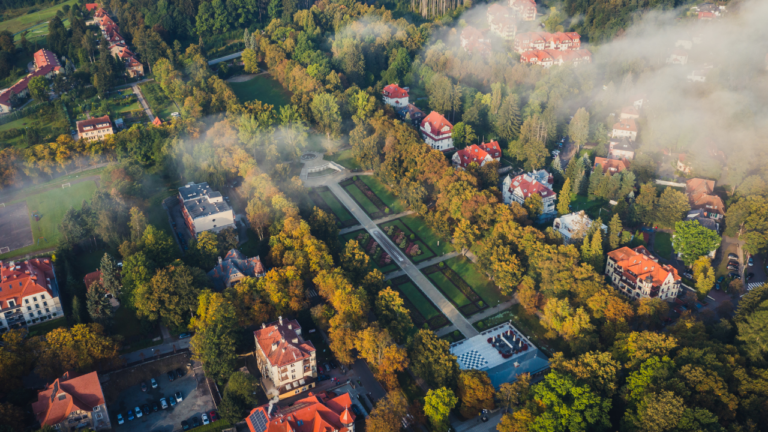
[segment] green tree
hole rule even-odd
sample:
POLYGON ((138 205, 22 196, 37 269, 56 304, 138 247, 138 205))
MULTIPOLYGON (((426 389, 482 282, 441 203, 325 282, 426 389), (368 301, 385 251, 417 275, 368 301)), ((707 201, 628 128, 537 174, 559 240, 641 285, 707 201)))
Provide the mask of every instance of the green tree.
POLYGON ((342 119, 339 110, 339 106, 335 96, 327 93, 319 93, 314 96, 310 105, 311 112, 321 131, 326 134, 326 139, 329 141, 338 137, 341 127, 341 123, 342 119))
POLYGON ((29 80, 28 85, 29 92, 33 99, 39 102, 43 102, 48 101, 48 86, 46 78, 42 76, 36 76, 29 80))
POLYGON ((233 424, 237 423, 247 416, 258 401, 255 395, 259 390, 258 382, 252 375, 237 371, 231 375, 224 390, 219 412, 224 420, 228 421, 233 424))
POLYGON ((242 56, 244 67, 245 72, 250 73, 255 73, 259 72, 259 56, 255 49, 247 48, 243 51, 242 56))
POLYGON ((706 256, 713 251, 720 247, 721 239, 717 232, 702 226, 698 220, 692 220, 690 221, 680 221, 675 223, 675 232, 672 243, 675 252, 681 256, 685 266, 690 267, 698 258, 706 256))
POLYGON ((485 371, 473 370, 465 370, 460 372, 458 380, 458 387, 457 396, 461 402, 459 410, 462 415, 466 420, 478 416, 483 409, 493 410, 495 407, 494 399, 495 393, 494 387, 485 371))
POLYGON ((537 193, 533 193, 528 197, 524 200, 523 206, 527 211, 530 218, 535 219, 543 214, 543 201, 541 196, 537 193))
POLYGON ((132 207, 130 211, 130 220, 129 225, 130 229, 131 241, 138 244, 141 240, 146 229, 148 225, 147 219, 141 210, 137 207, 132 207))
POLYGON ((195 359, 202 361, 206 375, 213 378, 219 385, 223 385, 234 372, 237 359, 234 331, 237 326, 237 316, 234 306, 226 300, 221 293, 204 292, 199 296, 197 313, 190 323, 190 328, 194 328, 196 333, 191 339, 190 347, 195 359))
POLYGON ((656 219, 655 205, 656 203, 656 187, 651 183, 647 183, 642 185, 641 185, 639 194, 634 205, 635 210, 640 220, 647 224, 652 224, 656 219))
POLYGON ((499 112, 493 116, 493 128, 497 135, 503 139, 508 143, 516 139, 519 135, 522 122, 521 119, 518 96, 514 93, 506 97, 501 105, 499 112))
POLYGON ((175 243, 169 235, 153 226, 154 225, 148 225, 142 236, 142 250, 146 257, 157 266, 164 266, 171 263, 175 259, 178 249, 175 243))
POLYGON ((208 277, 201 269, 187 267, 183 264, 174 264, 157 271, 150 281, 136 288, 134 295, 134 302, 137 309, 137 315, 153 321, 159 320, 165 325, 172 328, 179 329, 186 327, 193 313, 197 308, 197 298, 200 291, 208 282, 208 277))
POLYGON ((0 419, 2 419, 2 425, 0 425, 0 432, 11 432, 28 430, 25 426, 25 418, 24 411, 17 406, 10 403, 0 403, 0 419))
POLYGON ((577 144, 577 154, 579 148, 587 142, 589 135, 589 122, 590 116, 584 107, 579 108, 571 120, 568 129, 569 137, 577 144))
POLYGON ((208 231, 204 231, 198 235, 191 246, 190 251, 195 265, 203 269, 211 269, 216 265, 217 259, 220 255, 219 254, 218 239, 215 233, 208 231))
POLYGON ((101 281, 94 281, 88 289, 86 297, 87 309, 93 321, 97 322, 104 325, 108 324, 111 320, 113 315, 111 305, 107 296, 107 292, 104 288, 101 281))
POLYGON ((122 365, 122 360, 119 353, 120 345, 105 334, 103 326, 97 323, 87 324, 77 324, 70 328, 61 328, 52 330, 47 333, 42 341, 37 360, 37 374, 45 379, 52 380, 58 378, 65 372, 85 373, 98 369, 105 369, 122 365))
POLYGON ((395 341, 401 344, 405 342, 407 336, 413 328, 413 323, 408 310, 404 305, 404 302, 397 291, 392 290, 389 286, 379 293, 375 303, 375 309, 379 322, 384 323, 385 328, 389 331, 395 341))
POLYGON ((456 149, 462 149, 470 145, 475 143, 477 140, 477 136, 473 128, 469 125, 462 122, 460 122, 453 126, 452 135, 453 144, 456 149))
POLYGON ((654 208, 655 219, 659 225, 666 227, 674 227, 676 222, 680 221, 690 209, 690 205, 687 196, 683 193, 672 188, 667 188, 660 196, 654 208))
POLYGON ((560 24, 564 21, 565 17, 554 7, 550 7, 550 13, 544 22, 545 27, 548 32, 552 32, 563 31, 563 28, 560 24))
POLYGON ((586 385, 579 385, 568 375, 553 371, 546 376, 544 380, 533 388, 534 398, 537 403, 548 408, 543 414, 537 417, 531 426, 531 430, 536 432, 555 431, 594 431, 607 429, 610 425, 608 414, 611 406, 611 400, 598 395, 586 385))
POLYGON ((567 166, 565 171, 565 175, 566 179, 570 180, 572 191, 572 195, 575 195, 579 193, 583 179, 585 171, 584 163, 582 158, 576 157, 572 157, 567 166))
POLYGON ((420 329, 409 346, 409 357, 411 361, 412 369, 416 376, 423 378, 431 387, 454 387, 459 371, 458 364, 455 357, 450 352, 450 345, 447 341, 437 338, 435 334, 431 331, 426 329, 420 329))
POLYGON ((737 339, 741 344, 742 349, 746 352, 749 357, 754 360, 762 359, 768 352, 768 340, 765 336, 768 332, 768 301, 764 301, 755 311, 748 315, 741 315, 744 317, 736 322, 738 333, 737 339))
POLYGON ((121 287, 119 279, 118 267, 114 259, 107 253, 105 253, 100 262, 101 279, 101 283, 105 292, 117 297, 121 294, 121 287))
POLYGON ((440 431, 444 431, 448 429, 448 416, 450 412, 456 405, 458 400, 451 389, 444 387, 433 390, 429 390, 425 398, 424 412, 429 419, 434 429, 440 431))
POLYGON ((558 196, 557 210, 559 215, 565 215, 570 213, 571 193, 571 178, 566 178, 562 188, 558 196))
POLYGON ((503 383, 496 394, 496 398, 499 402, 500 406, 509 411, 515 407, 525 402, 529 399, 531 390, 530 385, 531 377, 529 373, 525 373, 517 376, 517 378, 511 383, 503 383))
POLYGON ((545 124, 537 114, 524 121, 519 136, 516 140, 509 143, 507 151, 508 155, 523 163, 525 171, 532 171, 543 167, 547 156, 548 152, 544 144, 547 138, 547 132, 545 124))
POLYGON ((609 245, 611 250, 617 249, 621 244, 621 238, 623 230, 622 222, 617 212, 612 217, 608 227, 609 229, 609 245))

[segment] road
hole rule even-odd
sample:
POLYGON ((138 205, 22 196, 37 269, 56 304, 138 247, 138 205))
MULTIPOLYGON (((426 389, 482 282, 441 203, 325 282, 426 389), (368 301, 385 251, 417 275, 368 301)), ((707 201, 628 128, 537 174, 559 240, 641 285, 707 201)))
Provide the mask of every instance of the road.
POLYGON ((134 83, 132 86, 133 93, 137 95, 138 100, 148 117, 150 122, 154 121, 154 116, 151 110, 146 102, 140 89, 138 83, 134 83))
POLYGON ((208 61, 208 64, 211 65, 217 64, 226 61, 234 59, 242 56, 242 51, 236 53, 225 56, 208 61))
POLYGON ((125 354, 121 356, 127 363, 131 363, 152 358, 153 356, 173 352, 175 347, 177 351, 181 349, 189 348, 191 338, 181 339, 182 340, 176 339, 148 348, 139 350, 125 354))
POLYGON ((154 81, 154 78, 148 78, 135 82, 121 85, 113 87, 112 90, 122 89, 126 88, 131 87, 145 83, 154 81))

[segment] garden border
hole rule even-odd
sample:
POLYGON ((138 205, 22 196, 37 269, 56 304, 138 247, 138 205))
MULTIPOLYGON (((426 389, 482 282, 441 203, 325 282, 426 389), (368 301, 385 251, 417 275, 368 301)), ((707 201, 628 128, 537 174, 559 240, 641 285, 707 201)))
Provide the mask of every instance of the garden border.
POLYGON ((390 207, 386 205, 382 199, 360 179, 356 179, 357 176, 353 176, 338 183, 347 193, 363 210, 372 220, 380 219, 393 213, 393 211, 390 207), (379 211, 371 214, 366 211, 362 203, 357 200, 352 194, 346 191, 346 187, 352 185, 356 186, 360 191, 364 195, 370 200, 373 205, 379 209, 379 211), (370 192, 371 195, 367 195, 366 191, 370 192))
MULTIPOLYGON (((359 225, 359 222, 350 211, 351 219, 343 223, 330 206, 317 191, 322 190, 326 190, 331 193, 330 189, 326 186, 312 188, 308 191, 308 195, 315 205, 316 206, 325 212, 334 216, 338 226, 345 228, 359 225)), ((339 204, 343 206, 340 201, 339 204)))
POLYGON ((422 269, 422 272, 447 300, 453 304, 464 316, 468 318, 490 307, 463 277, 457 272, 445 264, 443 268, 439 268, 439 263, 422 269), (453 300, 429 275, 438 272, 442 273, 450 283, 470 301, 471 305, 459 306, 453 300), (475 300, 460 287, 449 274, 452 274, 464 283, 469 290, 476 298, 475 300))
POLYGON ((344 236, 355 235, 344 241, 344 244, 350 240, 356 240, 363 251, 370 259, 373 267, 385 274, 393 272, 399 269, 398 265, 392 260, 387 264, 383 266, 375 262, 375 256, 371 256, 367 250, 371 241, 376 242, 378 246, 377 252, 381 252, 380 258, 383 254, 388 254, 378 242, 364 229, 360 229, 343 235, 342 240, 344 236), (358 239, 361 234, 368 236, 364 245, 358 239), (389 266, 393 266, 395 268, 385 271, 383 270, 389 266))
POLYGON ((409 310, 412 319, 416 327, 422 327, 425 323, 429 328, 430 330, 435 331, 439 329, 450 325, 451 323, 441 310, 422 292, 422 294, 432 307, 437 311, 439 315, 428 320, 424 317, 410 300, 406 294, 400 289, 400 285, 403 285, 409 283, 413 284, 418 291, 418 287, 408 276, 400 276, 389 281, 393 289, 397 291, 400 295, 405 307, 409 310))
MULTIPOLYGON (((403 251, 403 253, 413 264, 417 264, 422 261, 442 256, 442 255, 436 253, 433 249, 428 246, 427 242, 418 235, 399 218, 378 224, 377 226, 392 242, 395 246, 399 248, 399 246, 391 236, 386 231, 386 227, 383 225, 392 224, 398 222, 406 229, 409 234, 406 235, 406 239, 410 240, 410 235, 414 236, 413 243, 420 242, 423 247, 433 255, 418 262, 411 256, 403 251)), ((401 231, 405 232, 398 226, 401 231)))

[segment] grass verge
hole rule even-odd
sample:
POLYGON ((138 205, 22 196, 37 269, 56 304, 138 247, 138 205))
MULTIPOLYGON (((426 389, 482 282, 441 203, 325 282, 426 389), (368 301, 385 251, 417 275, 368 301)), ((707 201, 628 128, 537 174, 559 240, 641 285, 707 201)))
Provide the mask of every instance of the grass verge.
POLYGON ((242 103, 254 100, 258 100, 266 104, 274 105, 277 108, 290 104, 291 95, 277 80, 268 75, 259 75, 247 81, 241 82, 230 82, 228 83, 235 94, 242 103))
POLYGON ((405 211, 407 206, 399 198, 394 195, 389 188, 373 176, 364 175, 366 176, 359 176, 359 179, 369 187, 378 197, 386 205, 395 213, 400 213, 405 211))
POLYGON ((673 254, 673 249, 671 239, 672 235, 670 233, 662 232, 656 232, 654 236, 654 250, 657 254, 663 258, 667 259, 671 259, 673 254))

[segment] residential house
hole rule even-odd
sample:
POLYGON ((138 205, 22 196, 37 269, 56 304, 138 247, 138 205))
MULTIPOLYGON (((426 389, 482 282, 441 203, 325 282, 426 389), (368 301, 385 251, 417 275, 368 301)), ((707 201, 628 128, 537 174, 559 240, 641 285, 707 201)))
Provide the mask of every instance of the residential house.
POLYGON ((523 53, 530 50, 542 50, 546 48, 546 40, 543 32, 526 32, 517 34, 514 38, 514 50, 519 53, 523 53))
POLYGON ((467 26, 462 30, 460 37, 460 42, 465 51, 469 53, 490 54, 491 50, 490 42, 482 32, 471 26, 467 26))
POLYGON ((12 328, 22 328, 35 325, 64 315, 60 301, 57 281, 53 265, 49 258, 34 258, 29 260, 19 261, 0 261, 0 333, 12 328))
POLYGON ((178 196, 185 222, 190 233, 195 238, 202 232, 209 231, 216 233, 227 228, 236 228, 233 210, 224 200, 220 192, 212 190, 207 182, 196 184, 191 182, 179 189, 178 196))
POLYGON ((620 139, 616 139, 610 140, 609 145, 608 159, 628 160, 629 161, 633 160, 635 154, 635 150, 632 142, 625 138, 620 139))
POLYGON ((99 430, 111 430, 111 424, 104 396, 97 372, 93 372, 76 377, 67 372, 43 390, 38 393, 38 401, 31 404, 34 414, 41 426, 47 426, 64 431, 87 429, 99 430))
POLYGON ((487 143, 481 143, 480 148, 486 151, 491 157, 495 161, 500 161, 502 153, 500 146, 498 142, 494 140, 487 143))
POLYGON ((383 102, 387 105, 397 108, 406 107, 409 103, 409 99, 408 88, 402 88, 395 84, 391 84, 386 86, 385 86, 382 92, 383 98, 383 102))
POLYGON ((472 163, 476 163, 480 167, 484 166, 487 162, 493 162, 493 158, 483 149, 479 146, 474 144, 455 152, 452 158, 453 166, 459 168, 464 169, 472 163))
POLYGON ((608 174, 613 175, 622 171, 628 168, 628 163, 623 160, 617 159, 610 159, 599 157, 595 157, 595 162, 593 167, 593 171, 597 169, 598 165, 600 165, 603 174, 608 174))
POLYGON ((554 217, 556 213, 555 203, 556 199, 556 194, 552 189, 554 179, 552 175, 543 169, 534 172, 521 174, 513 178, 510 174, 504 179, 502 192, 505 205, 516 202, 522 205, 526 198, 534 194, 542 196, 543 208, 542 214, 540 218, 544 220, 554 217))
POLYGON ((643 104, 648 101, 646 100, 644 95, 635 95, 635 96, 631 98, 632 104, 638 111, 642 110, 643 104))
POLYGON ((620 119, 618 123, 614 123, 611 138, 626 138, 630 141, 635 141, 636 139, 638 130, 635 121, 632 119, 620 119))
POLYGON ((144 69, 142 63, 137 60, 134 53, 129 50, 124 43, 117 43, 110 46, 110 52, 125 64, 125 73, 130 77, 144 76, 144 69))
POLYGON ((208 276, 212 281, 215 288, 220 291, 233 286, 246 277, 260 278, 266 275, 265 269, 258 256, 250 258, 245 257, 243 253, 236 249, 231 249, 223 259, 219 256, 217 265, 212 270, 208 272, 208 276))
POLYGON ((529 50, 540 50, 544 49, 561 50, 577 50, 581 48, 579 33, 573 32, 558 32, 554 33, 542 32, 527 32, 518 34, 514 38, 514 48, 516 52, 523 53, 529 50))
POLYGON ((537 9, 536 5, 535 0, 509 0, 509 7, 513 9, 520 19, 524 21, 535 21, 537 16, 537 9))
MULTIPOLYGON (((580 242, 588 231, 591 226, 593 221, 589 218, 583 210, 581 211, 572 213, 558 217, 553 221, 553 229, 561 234, 563 240, 566 245, 571 243, 580 242)), ((602 223, 601 228, 603 232, 607 233, 607 226, 602 223)))
POLYGON ((693 69, 685 78, 690 82, 697 82, 701 83, 706 82, 707 77, 709 73, 713 67, 712 65, 704 65, 699 68, 693 69))
POLYGON ((158 127, 162 126, 162 121, 159 117, 155 117, 152 123, 154 126, 158 127))
POLYGON ((102 140, 108 136, 113 134, 114 132, 109 116, 105 115, 104 117, 93 118, 76 122, 79 138, 80 139, 84 139, 89 141, 96 140, 102 140))
MULTIPOLYGON (((513 15, 497 15, 491 16, 489 7, 489 22, 491 31, 500 37, 505 40, 514 40, 517 30, 517 18, 513 15)), ((498 4, 493 5, 498 7, 498 4)))
POLYGON ((349 393, 321 392, 315 395, 310 392, 307 397, 296 401, 290 406, 279 407, 272 403, 253 409, 245 420, 250 432, 355 432, 355 416, 351 409, 351 405, 357 405, 358 411, 362 408, 353 400, 349 393))
POLYGON ((544 50, 530 50, 522 53, 520 59, 521 63, 537 64, 547 68, 555 65, 559 66, 568 63, 576 66, 581 63, 587 63, 591 62, 591 53, 587 50, 583 49, 573 50, 566 50, 546 49, 544 50))
POLYGON ((689 162, 687 162, 687 156, 684 154, 679 154, 676 166, 677 170, 681 172, 686 174, 690 174, 692 168, 689 162))
POLYGON ((681 288, 681 279, 675 268, 670 265, 658 263, 658 258, 653 255, 642 245, 632 249, 625 247, 609 252, 605 272, 612 286, 621 293, 633 299, 648 298, 658 298, 664 300, 671 301, 676 298, 681 288))
MULTIPOLYGON (((86 274, 84 278, 84 284, 88 293, 91 290, 91 286, 96 282, 102 283, 102 272, 99 270, 86 274)), ((109 301, 113 309, 117 309, 120 305, 120 303, 116 296, 116 293, 114 293, 107 291, 105 296, 109 301)), ((118 269, 118 276, 119 278, 122 272, 118 269)))
POLYGON ((639 117, 639 111, 632 105, 622 108, 620 115, 620 119, 638 119, 639 117))
POLYGON ((96 9, 99 9, 100 7, 98 3, 86 3, 85 6, 87 11, 90 12, 91 12, 96 9))
POLYGON ((711 20, 715 18, 716 17, 715 13, 707 11, 699 11, 697 16, 699 20, 711 20))
POLYGON ((12 102, 12 95, 19 97, 24 97, 29 96, 28 84, 31 79, 35 77, 40 76, 50 79, 55 75, 60 73, 62 69, 56 55, 52 52, 45 49, 41 49, 33 54, 34 67, 34 71, 23 78, 9 88, 0 90, 0 113, 5 113, 9 112, 13 109, 12 102))
POLYGON ((305 341, 302 336, 302 329, 296 320, 284 320, 281 315, 278 321, 268 324, 263 324, 261 329, 254 331, 257 364, 262 374, 262 386, 269 399, 276 397, 282 399, 294 396, 315 387, 317 375, 317 369, 316 350, 311 341, 305 341))
POLYGON ((445 151, 451 150, 454 148, 452 140, 452 133, 453 125, 445 119, 442 115, 435 111, 433 111, 421 121, 420 130, 423 138, 428 145, 434 149, 445 151))
POLYGON ((688 58, 688 53, 683 50, 675 49, 670 55, 665 62, 672 64, 677 65, 683 65, 687 64, 688 58))
POLYGON ((400 108, 397 112, 401 119, 405 121, 410 123, 413 127, 420 127, 422 120, 426 117, 425 113, 418 108, 410 103, 405 106, 400 108))
POLYGON ((678 39, 675 43, 675 47, 682 47, 682 48, 687 50, 691 50, 693 46, 693 40, 691 39, 678 39))
POLYGON ((700 210, 703 216, 712 219, 723 219, 725 212, 724 204, 720 197, 714 193, 715 181, 698 178, 694 178, 686 181, 686 193, 692 210, 700 210))

